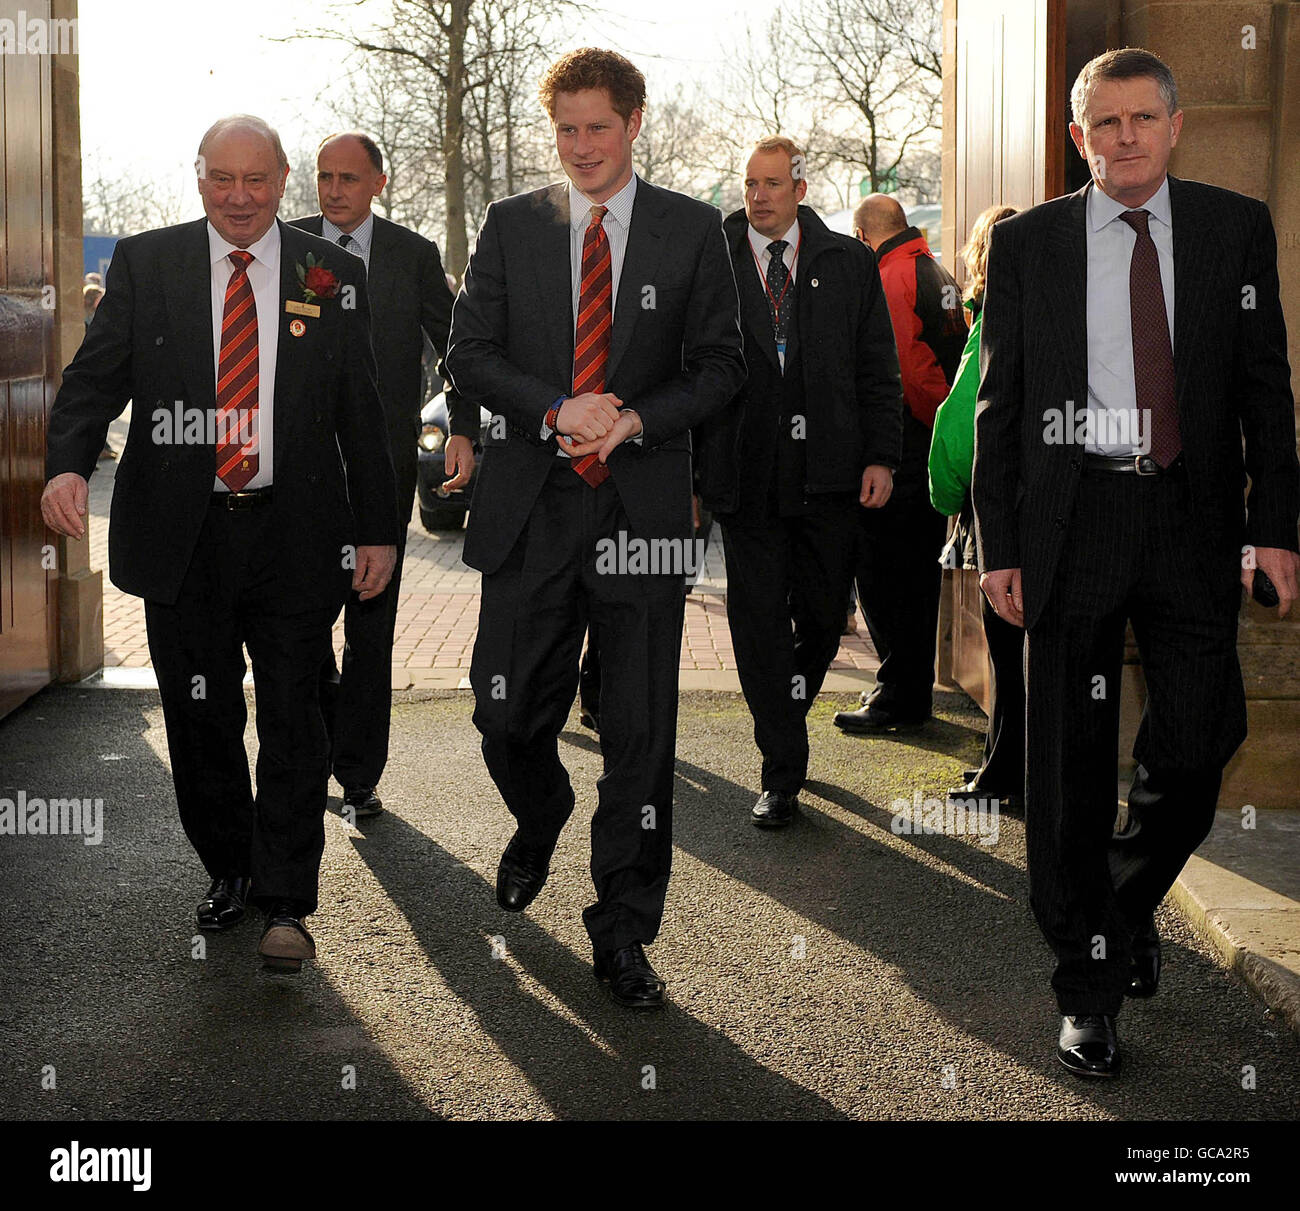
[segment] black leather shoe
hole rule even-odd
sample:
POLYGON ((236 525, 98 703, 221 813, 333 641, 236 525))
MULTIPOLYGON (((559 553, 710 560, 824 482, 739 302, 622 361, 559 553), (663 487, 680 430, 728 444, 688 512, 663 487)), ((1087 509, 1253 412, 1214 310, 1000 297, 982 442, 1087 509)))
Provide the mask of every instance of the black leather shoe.
POLYGON ((930 715, 910 715, 868 704, 853 711, 836 712, 833 723, 846 732, 856 734, 877 734, 887 732, 912 732, 922 727, 929 721, 930 715))
POLYGON ((353 820, 376 816, 383 811, 383 805, 373 788, 361 787, 345 791, 343 802, 343 815, 350 815, 353 820))
POLYGON ((1023 815, 1024 807, 1023 797, 1018 795, 1002 793, 979 786, 969 779, 965 784, 948 789, 947 800, 952 803, 965 803, 972 799, 981 800, 989 804, 996 800, 999 813, 1023 815))
POLYGON ((764 792, 751 810, 751 819, 753 824, 762 828, 775 828, 784 827, 791 823, 799 806, 797 796, 782 792, 769 790, 764 792))
POLYGON ((636 942, 614 951, 594 951, 594 970, 597 979, 609 985, 611 997, 618 1004, 628 1008, 643 1010, 657 1010, 663 1007, 665 999, 665 984, 651 966, 645 954, 642 943, 636 942))
POLYGON ((273 902, 267 909, 266 924, 258 947, 265 968, 285 972, 300 972, 304 960, 316 958, 314 940, 303 924, 299 907, 286 901, 273 902))
POLYGON ((497 874, 496 896, 499 907, 510 912, 522 912, 531 904, 543 887, 549 872, 550 853, 521 843, 517 832, 507 846, 500 861, 497 874))
POLYGON ((197 907, 196 916, 199 929, 209 931, 223 931, 239 923, 244 918, 247 900, 252 880, 246 876, 214 879, 206 897, 197 907))
POLYGON ((1132 958, 1131 979, 1125 995, 1134 998, 1149 998, 1157 992, 1161 968, 1161 947, 1153 916, 1135 936, 1132 943, 1132 958))
POLYGON ((1063 1016, 1058 1041, 1057 1057, 1064 1066, 1077 1076, 1093 1078, 1115 1077, 1119 1074, 1121 1063, 1116 1030, 1116 1018, 1112 1015, 1063 1016))

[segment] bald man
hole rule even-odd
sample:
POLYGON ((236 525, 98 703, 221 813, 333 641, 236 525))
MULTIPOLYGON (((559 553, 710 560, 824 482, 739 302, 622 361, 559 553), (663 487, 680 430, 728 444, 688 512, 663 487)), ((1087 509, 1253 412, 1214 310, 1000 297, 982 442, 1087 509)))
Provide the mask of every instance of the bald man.
POLYGON ((395 485, 371 354, 367 292, 362 265, 337 247, 276 219, 289 168, 278 134, 258 117, 236 115, 213 124, 200 143, 196 168, 206 219, 124 238, 115 247, 103 300, 54 402, 49 425, 43 518, 60 535, 84 537, 88 481, 111 421, 134 399, 129 435, 115 480, 109 535, 110 577, 120 590, 144 598, 150 653, 160 692, 180 819, 212 882, 197 910, 198 929, 222 933, 240 922, 250 899, 267 913, 259 948, 265 967, 294 972, 317 952, 303 919, 316 909, 328 779, 327 740, 317 695, 320 666, 330 648, 330 628, 350 589, 364 602, 384 592, 396 559, 395 485), (254 668, 259 746, 255 797, 245 748, 244 645, 254 668))
POLYGON ((965 342, 966 329, 958 284, 933 257, 922 232, 908 224, 903 208, 891 195, 873 194, 862 200, 854 215, 854 235, 875 252, 897 346, 905 404, 902 461, 895 475, 893 495, 881 510, 859 512, 861 532, 856 583, 866 622, 881 663, 873 690, 864 693, 859 709, 835 714, 835 725, 852 734, 908 731, 930 719, 941 577, 939 559, 946 535, 946 520, 929 504, 928 457, 935 413, 951 387, 965 342))

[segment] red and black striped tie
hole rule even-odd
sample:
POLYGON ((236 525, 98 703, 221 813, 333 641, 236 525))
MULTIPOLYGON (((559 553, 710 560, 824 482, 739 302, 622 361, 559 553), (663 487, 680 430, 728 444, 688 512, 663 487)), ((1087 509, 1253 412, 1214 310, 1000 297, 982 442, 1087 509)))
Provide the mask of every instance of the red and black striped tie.
MULTIPOLYGON (((578 314, 575 343, 572 396, 576 397, 585 393, 603 393, 612 327, 612 265, 609 241, 601 223, 608 208, 597 205, 591 207, 591 221, 584 235, 578 314)), ((609 475, 608 467, 593 453, 572 460, 573 469, 591 486, 598 487, 609 475)))
POLYGON ((218 476, 232 492, 243 489, 258 471, 258 440, 257 423, 259 358, 257 313, 253 290, 247 276, 247 269, 254 257, 246 251, 233 251, 229 256, 235 267, 226 290, 218 361, 216 466, 218 476))

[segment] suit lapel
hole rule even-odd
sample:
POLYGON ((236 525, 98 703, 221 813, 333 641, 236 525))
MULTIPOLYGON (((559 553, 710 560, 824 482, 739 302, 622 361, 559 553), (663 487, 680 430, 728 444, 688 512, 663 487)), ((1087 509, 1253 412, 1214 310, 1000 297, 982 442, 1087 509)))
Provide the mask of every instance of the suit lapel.
MULTIPOLYGON (((290 299, 301 300, 302 291, 296 275, 296 265, 305 260, 304 242, 300 230, 278 221, 281 236, 280 271, 280 288, 276 322, 272 325, 260 325, 260 332, 274 331, 278 342, 274 392, 274 463, 273 474, 278 477, 283 458, 292 441, 292 431, 298 409, 293 387, 305 381, 301 361, 305 349, 315 345, 314 341, 287 335, 289 323, 295 318, 285 310, 285 303, 290 299)), ((306 320, 309 335, 320 320, 306 320)))
POLYGON ((643 288, 653 283, 659 260, 662 255, 666 233, 658 190, 638 178, 615 310, 610 352, 605 376, 607 387, 612 380, 620 361, 630 344, 633 331, 642 309, 643 288))
POLYGON ((1196 334, 1208 293, 1206 282, 1221 271, 1222 243, 1211 217, 1188 204, 1182 181, 1170 176, 1169 181, 1171 219, 1173 230, 1174 290, 1174 331, 1171 335, 1175 369, 1175 396, 1181 408, 1189 378, 1193 350, 1197 342, 1196 334))
POLYGON ((206 410, 215 408, 214 336, 211 301, 211 263, 206 218, 185 227, 180 234, 181 245, 177 261, 164 278, 164 293, 170 320, 180 346, 180 361, 193 406, 206 410))
MULTIPOLYGON (((1086 406, 1088 377, 1087 334, 1087 186, 1070 197, 1047 234, 1042 263, 1053 268, 1042 275, 1045 318, 1055 331, 1067 379, 1076 407, 1086 406)), ((1058 408, 1065 401, 1057 401, 1058 408)))
POLYGON ((781 370, 774 336, 771 315, 763 287, 758 277, 748 233, 748 225, 739 230, 739 242, 732 245, 733 265, 740 298, 741 314, 754 340, 777 371, 781 370))
POLYGON ((373 306, 373 300, 377 297, 387 297, 391 292, 394 280, 393 270, 395 258, 390 238, 392 234, 392 226, 376 214, 373 221, 370 261, 367 271, 367 289, 373 306))
POLYGON ((534 263, 547 338, 547 347, 553 351, 556 381, 571 385, 574 331, 572 297, 568 181, 552 185, 536 206, 536 255, 534 263))

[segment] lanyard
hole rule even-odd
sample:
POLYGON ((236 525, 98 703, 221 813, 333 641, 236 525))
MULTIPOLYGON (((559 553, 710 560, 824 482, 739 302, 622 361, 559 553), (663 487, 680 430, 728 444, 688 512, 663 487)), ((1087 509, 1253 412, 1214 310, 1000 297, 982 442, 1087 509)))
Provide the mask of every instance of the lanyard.
POLYGON ((797 238, 791 265, 787 274, 787 278, 779 297, 773 296, 765 273, 751 242, 747 240, 766 295, 772 306, 779 321, 782 304, 792 282, 802 240, 802 230, 800 229, 797 238))

